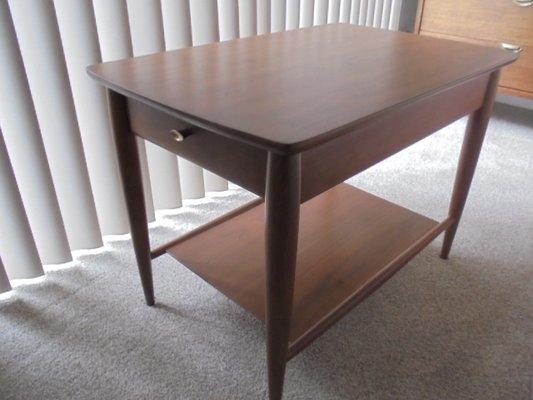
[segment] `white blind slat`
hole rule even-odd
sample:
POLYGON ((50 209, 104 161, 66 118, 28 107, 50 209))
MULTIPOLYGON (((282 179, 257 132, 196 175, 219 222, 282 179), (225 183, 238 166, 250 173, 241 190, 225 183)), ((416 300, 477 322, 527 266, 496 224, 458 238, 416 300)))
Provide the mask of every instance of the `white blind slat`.
POLYGON ((219 19, 220 41, 232 40, 239 37, 239 21, 238 0, 218 0, 218 13, 219 19))
POLYGON ((314 25, 323 25, 327 23, 328 4, 328 0, 315 0, 314 9, 314 25))
POLYGON ((314 0, 301 0, 300 17, 300 28, 309 27, 313 25, 314 15, 314 0))
POLYGON ((367 11, 368 0, 360 0, 359 3, 359 13, 358 24, 362 26, 364 26, 366 23, 367 11))
POLYGON ((6 147, 0 130, 0 227, 0 254, 3 260, 9 279, 28 278, 32 278, 42 275, 43 271, 37 249, 35 245, 29 224, 17 186, 14 174, 11 167, 6 147))
MULTIPOLYGON (((172 153, 150 142, 145 142, 154 206, 157 209, 167 209, 181 206, 181 191, 177 157, 172 153)), ((139 56, 164 51, 164 37, 160 0, 147 1, 143 0, 128 0, 127 5, 134 56, 139 56)))
POLYGON ((257 34, 257 5, 256 0, 239 0, 238 6, 239 12, 239 25, 240 36, 241 38, 253 36, 257 34))
POLYGON ((344 23, 350 23, 351 7, 352 0, 342 0, 341 2, 340 13, 339 22, 344 23))
POLYGON ((192 45, 192 39, 189 0, 161 0, 162 15, 165 46, 167 50, 181 49, 192 45))
POLYGON ((330 0, 329 2, 328 13, 328 17, 327 22, 330 23, 338 23, 340 20, 340 12, 341 0, 330 0))
POLYGON ((205 195, 204 176, 203 169, 197 165, 183 158, 179 157, 178 162, 180 174, 180 181, 182 188, 182 196, 186 199, 196 199, 204 197, 205 195))
MULTIPOLYGON (((215 42, 219 40, 218 17, 217 2, 209 0, 195 0, 190 3, 192 29, 193 45, 200 45, 215 42)), ((226 190, 228 185, 226 180, 209 171, 204 170, 205 191, 215 191, 226 190)))
POLYGON ((271 25, 271 5, 270 0, 257 0, 257 30, 259 35, 267 33, 270 33, 271 25))
POLYGON ((391 11, 390 16, 389 29, 396 30, 398 30, 399 26, 401 11, 402 4, 402 0, 392 0, 391 11))
POLYGON ((9 3, 39 123, 43 137, 47 156, 71 249, 84 249, 102 246, 101 232, 99 227, 75 111, 58 28, 53 3, 36 0, 30 1, 19 1, 13 0, 9 3))
MULTIPOLYGON (((105 0, 93 0, 93 4, 102 58, 103 61, 112 61, 129 57, 133 55, 127 9, 126 0, 117 0, 113 1, 105 0)), ((152 192, 148 168, 148 164, 144 140, 140 138, 137 138, 142 177, 146 211, 148 221, 154 221, 155 217, 152 192)))
POLYGON ((112 1, 106 0, 93 0, 93 4, 100 47, 102 60, 105 61, 112 61, 130 57, 133 55, 127 10, 126 0, 116 0, 112 1))
POLYGON ((378 28, 382 27, 381 26, 382 17, 384 2, 384 0, 375 0, 374 16, 373 21, 373 27, 378 28))
POLYGON ((392 0, 384 0, 383 10, 382 14, 382 18, 380 27, 383 29, 389 29, 389 25, 391 8, 392 0))
POLYGON ((148 1, 142 0, 127 0, 127 8, 133 52, 134 56, 140 56, 159 52, 164 50, 164 45, 161 6, 159 0, 152 0, 148 1))
MULTIPOLYGON (((172 50, 192 46, 191 18, 189 4, 189 0, 161 0, 164 33, 165 37, 165 45, 167 50, 172 50)), ((191 162, 180 157, 178 157, 180 184, 183 199, 193 199, 205 197, 204 185, 203 169, 191 162)))
POLYGON ((351 10, 350 23, 357 25, 360 25, 360 15, 362 4, 367 0, 352 0, 351 6, 351 10))
POLYGON ((178 160, 180 175, 180 181, 182 189, 182 196, 186 199, 197 199, 205 196, 204 179, 203 169, 197 165, 183 158, 179 157, 178 160))
POLYGON ((375 0, 367 0, 366 11, 366 17, 365 26, 372 27, 373 23, 375 6, 375 0))
POLYGON ((218 16, 217 5, 216 1, 206 0, 193 0, 190 4, 193 44, 196 46, 219 41, 218 16))
POLYGON ((271 0, 271 32, 280 32, 285 30, 286 22, 286 0, 271 0))
POLYGON ((1 257, 0 259, 0 293, 8 292, 12 289, 4 266, 1 257))
POLYGON ((288 30, 297 29, 299 28, 300 6, 300 0, 287 0, 287 10, 286 21, 287 19, 286 28, 288 30))
POLYGON ((87 66, 101 62, 101 58, 92 4, 84 0, 55 0, 55 7, 65 55, 78 122, 84 147, 87 164, 100 225, 103 234, 123 234, 129 232, 129 225, 125 207, 125 202, 118 170, 118 164, 108 117, 107 104, 105 90, 88 76, 85 70, 87 66))
POLYGON ((8 150, 24 205, 42 262, 46 264, 57 264, 70 261, 72 257, 49 167, 42 138, 25 72, 7 2, 0 1, 0 50, 3 60, 0 64, 0 124, 8 150))

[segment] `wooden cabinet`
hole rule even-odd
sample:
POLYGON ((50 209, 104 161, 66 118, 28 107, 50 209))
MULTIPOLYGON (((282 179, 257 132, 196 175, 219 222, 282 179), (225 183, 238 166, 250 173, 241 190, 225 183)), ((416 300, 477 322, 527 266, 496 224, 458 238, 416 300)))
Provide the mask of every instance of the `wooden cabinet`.
POLYGON ((505 46, 510 51, 520 52, 520 58, 512 65, 504 68, 500 82, 500 91, 505 93, 533 99, 533 0, 420 0, 415 28, 415 32, 424 35, 488 46, 500 47, 505 46))

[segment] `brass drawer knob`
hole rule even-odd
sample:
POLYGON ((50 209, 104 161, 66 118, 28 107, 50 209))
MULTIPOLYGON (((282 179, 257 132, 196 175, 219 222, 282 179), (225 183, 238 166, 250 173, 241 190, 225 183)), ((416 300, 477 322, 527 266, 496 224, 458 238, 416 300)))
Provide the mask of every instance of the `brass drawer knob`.
POLYGON ((506 43, 501 43, 501 48, 515 53, 521 53, 523 50, 523 48, 518 45, 506 43))
POLYGON ((185 129, 181 130, 172 129, 169 133, 175 141, 179 142, 183 142, 186 138, 191 133, 189 129, 185 129))
POLYGON ((533 5, 533 0, 513 0, 516 5, 523 7, 528 7, 533 5))

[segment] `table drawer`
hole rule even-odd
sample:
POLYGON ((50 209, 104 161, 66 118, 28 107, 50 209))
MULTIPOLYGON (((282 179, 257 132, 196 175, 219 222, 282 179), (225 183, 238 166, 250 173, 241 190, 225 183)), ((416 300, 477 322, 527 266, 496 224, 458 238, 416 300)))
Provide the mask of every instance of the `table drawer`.
MULTIPOLYGON (((499 86, 502 88, 510 89, 518 92, 525 97, 533 98, 533 45, 528 46, 522 46, 522 51, 519 58, 514 63, 503 68, 499 86)), ((420 31, 420 34, 440 38, 459 41, 491 47, 501 47, 501 42, 476 39, 459 37, 445 34, 441 34, 432 32, 420 31)))
POLYGON ((230 139, 223 136, 189 124, 177 118, 162 111, 150 107, 136 100, 128 99, 128 108, 130 123, 133 132, 151 142, 237 184, 258 195, 264 195, 267 155, 265 150, 230 139), (176 134, 180 131, 189 132, 183 141, 176 141, 176 134))
POLYGON ((522 46, 533 46, 533 6, 525 7, 517 5, 514 0, 424 0, 420 26, 420 30, 452 35, 460 37, 475 38, 491 41, 516 43, 522 46))

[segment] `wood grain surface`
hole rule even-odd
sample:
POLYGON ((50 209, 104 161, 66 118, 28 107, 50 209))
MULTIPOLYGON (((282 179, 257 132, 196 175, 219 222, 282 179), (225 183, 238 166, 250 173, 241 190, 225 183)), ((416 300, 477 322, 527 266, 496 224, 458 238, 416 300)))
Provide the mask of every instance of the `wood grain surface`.
POLYGON ((88 69, 89 73, 111 89, 183 118, 185 122, 277 152, 297 153, 321 144, 350 131, 372 118, 380 118, 383 112, 439 91, 512 62, 517 56, 506 51, 409 34, 343 24, 333 24, 166 52, 95 65, 88 69))
MULTIPOLYGON (((502 91, 509 90, 515 90, 522 93, 515 93, 523 97, 533 98, 533 45, 523 45, 523 50, 518 59, 513 63, 502 69, 502 73, 500 81, 500 87, 502 91)), ((502 41, 466 38, 445 34, 426 31, 419 32, 423 35, 450 40, 460 41, 490 47, 499 48, 502 41)), ((531 36, 533 36, 533 24, 531 36)))
MULTIPOLYGON (((434 221, 346 184, 342 184, 303 204, 300 210, 300 227, 290 340, 294 342, 331 313, 344 301, 376 279, 389 263, 438 225, 434 221)), ((265 204, 260 205, 178 244, 166 251, 198 275, 260 319, 265 320, 266 289, 265 272, 265 204)))
POLYGON ((512 95, 533 99, 533 6, 521 7, 512 0, 419 0, 415 28, 415 32, 425 36, 447 39, 491 47, 499 48, 503 42, 519 46, 523 50, 515 63, 503 69, 500 84, 500 91, 512 95))
POLYGON ((422 17, 420 21, 420 29, 422 30, 464 37, 498 41, 508 41, 523 45, 533 45, 533 7, 520 7, 510 0, 424 0, 422 17))

